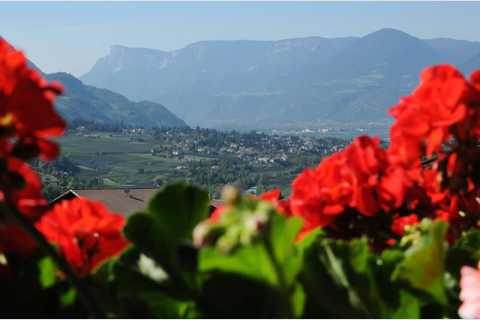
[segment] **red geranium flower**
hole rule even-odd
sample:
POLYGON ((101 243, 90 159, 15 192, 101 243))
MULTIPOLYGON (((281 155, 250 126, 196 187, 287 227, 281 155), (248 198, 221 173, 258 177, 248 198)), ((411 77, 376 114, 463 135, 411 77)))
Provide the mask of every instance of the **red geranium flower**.
POLYGON ((208 217, 208 222, 213 223, 215 223, 219 222, 220 218, 231 206, 227 205, 223 205, 225 206, 220 206, 216 208, 215 209, 211 214, 209 218, 208 217))
POLYGON ((342 153, 337 153, 322 160, 318 167, 314 169, 306 169, 293 181, 292 188, 292 194, 290 198, 290 206, 294 215, 301 216, 304 220, 304 229, 310 229, 324 226, 332 222, 335 216, 343 212, 345 207, 351 202, 353 188, 351 170, 346 166, 342 153))
POLYGON ((278 188, 276 188, 270 191, 263 192, 259 197, 262 200, 267 201, 278 202, 276 201, 280 200, 281 194, 281 190, 278 188))
POLYGON ((380 210, 381 204, 378 192, 382 175, 388 166, 386 155, 385 151, 380 146, 380 142, 378 138, 371 138, 366 136, 362 136, 357 138, 343 151, 345 159, 345 164, 352 172, 352 198, 348 206, 355 208, 361 213, 367 216, 375 215, 380 210))
POLYGON ((463 124, 469 117, 469 105, 474 101, 480 102, 480 96, 475 87, 466 80, 460 72, 450 65, 441 65, 428 68, 421 74, 421 83, 411 95, 403 98, 398 105, 391 108, 390 114, 396 118, 390 133, 391 145, 389 149, 391 160, 395 163, 409 164, 418 162, 422 156, 429 156, 440 149, 442 143, 452 136, 452 126, 463 124))
POLYGON ((53 102, 55 95, 61 93, 62 87, 55 83, 49 84, 34 70, 28 67, 24 55, 20 52, 16 50, 0 37, 0 113, 3 117, 7 116, 11 116, 14 124, 20 134, 27 133, 35 133, 36 136, 43 137, 62 135, 65 125, 65 121, 54 111, 53 102))
POLYGON ((404 230, 406 226, 414 225, 420 223, 416 214, 410 214, 410 215, 398 217, 395 217, 392 224, 391 229, 394 233, 400 236, 404 236, 404 230))
POLYGON ((10 200, 15 206, 17 210, 28 217, 33 221, 37 219, 44 212, 47 207, 48 203, 41 190, 42 186, 40 178, 36 172, 34 171, 24 162, 14 158, 9 158, 7 162, 7 168, 9 172, 4 179, 8 177, 8 181, 4 181, 4 185, 8 190, 8 195, 11 199, 10 200), (19 183, 19 179, 23 180, 20 186, 14 185, 19 183))
POLYGON ((290 200, 288 199, 281 199, 282 197, 280 188, 276 188, 272 190, 262 193, 259 197, 259 199, 266 201, 272 202, 276 208, 279 212, 280 213, 285 216, 291 216, 290 200))
POLYGON ((314 169, 306 169, 293 183, 292 188, 291 207, 294 215, 302 216, 306 221, 305 228, 323 227, 331 223, 337 215, 342 214, 347 208, 351 208, 366 216, 373 216, 382 210, 386 211, 400 207, 404 202, 405 194, 412 183, 409 176, 401 166, 390 166, 385 150, 381 148, 379 139, 364 136, 354 139, 353 143, 341 151, 321 161, 318 167, 314 169))
POLYGON ((121 233, 125 223, 125 218, 121 215, 109 212, 105 206, 99 202, 93 202, 83 198, 77 198, 69 201, 63 201, 56 205, 42 217, 37 224, 37 228, 41 231, 48 240, 58 245, 60 252, 64 255, 66 259, 75 269, 79 275, 84 276, 86 275, 108 258, 119 254, 127 247, 128 242, 121 233))
MULTIPOLYGON (((49 84, 35 71, 28 67, 25 56, 0 38, 0 155, 3 159, 0 163, 0 201, 29 218, 33 222, 38 219, 46 208, 47 202, 42 193, 40 177, 22 160, 28 160, 38 156, 44 159, 54 159, 58 153, 58 146, 46 138, 62 134, 66 124, 60 116, 54 110, 54 97, 62 91, 61 87, 55 84, 49 84)), ((35 243, 19 226, 10 221, 8 217, 1 217, 0 228, 0 251, 5 252, 13 252, 21 255, 25 255, 32 252, 35 247, 35 243)))
POLYGON ((473 72, 472 73, 470 76, 470 81, 473 86, 476 90, 480 91, 480 70, 477 70, 473 72))
POLYGON ((55 83, 50 84, 45 80, 34 70, 28 67, 25 56, 20 52, 16 50, 4 40, 0 38, 0 126, 10 130, 10 136, 29 137, 30 143, 35 142, 37 151, 43 158, 50 159, 54 157, 57 153, 51 142, 46 142, 44 139, 49 137, 61 135, 66 127, 66 123, 54 109, 54 100, 56 95, 62 93, 62 87, 55 83))

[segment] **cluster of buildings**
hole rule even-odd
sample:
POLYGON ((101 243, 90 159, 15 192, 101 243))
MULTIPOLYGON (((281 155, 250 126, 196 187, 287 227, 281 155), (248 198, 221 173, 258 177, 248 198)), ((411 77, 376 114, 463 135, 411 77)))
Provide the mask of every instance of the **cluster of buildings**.
POLYGON ((184 129, 184 131, 177 129, 171 131, 166 129, 156 133, 155 140, 159 142, 159 146, 151 149, 152 154, 164 155, 168 157, 176 157, 197 156, 211 158, 234 157, 254 165, 277 164, 283 164, 287 165, 291 159, 303 154, 322 156, 330 154, 339 150, 345 146, 346 140, 331 138, 318 138, 307 136, 269 135, 256 132, 247 133, 229 132, 222 132, 205 129, 184 129))

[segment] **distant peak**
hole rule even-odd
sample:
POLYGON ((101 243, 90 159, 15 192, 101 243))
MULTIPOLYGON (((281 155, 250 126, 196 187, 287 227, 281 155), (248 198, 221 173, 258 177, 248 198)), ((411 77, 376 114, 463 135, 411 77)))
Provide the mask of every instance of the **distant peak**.
POLYGON ((406 33, 398 29, 386 27, 384 28, 382 28, 377 31, 378 32, 385 32, 402 33, 406 33))
POLYGON ((55 73, 51 73, 46 75, 49 80, 56 80, 62 82, 68 81, 68 82, 72 83, 76 83, 83 84, 80 80, 73 75, 69 73, 65 72, 57 72, 55 73))
POLYGON ((381 29, 380 29, 367 35, 366 36, 366 37, 371 36, 380 36, 378 35, 385 36, 396 36, 413 37, 413 36, 403 31, 397 29, 391 28, 383 28, 381 29))
POLYGON ((113 55, 117 54, 134 53, 151 54, 164 53, 164 51, 156 49, 149 48, 133 47, 129 47, 122 45, 111 45, 110 48, 110 54, 113 55))
POLYGON ((378 41, 378 40, 383 41, 395 42, 400 41, 414 41, 416 40, 420 41, 420 39, 407 33, 403 31, 391 28, 384 28, 377 31, 370 33, 363 37, 363 39, 366 39, 378 41))
POLYGON ((128 47, 121 45, 111 45, 110 48, 110 52, 113 53, 118 51, 122 51, 130 49, 128 47))

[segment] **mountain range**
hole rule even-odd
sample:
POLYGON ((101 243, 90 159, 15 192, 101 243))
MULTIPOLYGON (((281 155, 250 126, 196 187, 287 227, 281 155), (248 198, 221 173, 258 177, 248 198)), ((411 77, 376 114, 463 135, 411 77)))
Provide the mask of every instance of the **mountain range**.
POLYGON ((419 71, 428 66, 441 63, 454 64, 467 74, 480 66, 480 42, 444 38, 432 39, 421 39, 395 29, 382 29, 362 37, 327 38, 313 37, 271 41, 200 41, 173 52, 113 45, 108 55, 98 60, 88 73, 79 78, 86 84, 118 92, 135 101, 148 100, 163 104, 190 124, 211 127, 232 127, 271 128, 302 127, 327 123, 388 123, 387 109, 418 84, 419 71))
MULTIPOLYGON (((61 73, 43 74, 49 81, 58 81, 64 86, 64 93, 56 99, 56 106, 61 115, 68 121, 79 120, 85 120, 98 123, 111 124, 115 124, 122 123, 129 126, 138 127, 187 127, 186 123, 160 104, 148 101, 133 102, 121 95, 106 89, 101 89, 91 86, 85 85, 78 79, 67 73, 59 72, 61 73)), ((34 64, 30 62, 31 66, 41 72, 34 64)))

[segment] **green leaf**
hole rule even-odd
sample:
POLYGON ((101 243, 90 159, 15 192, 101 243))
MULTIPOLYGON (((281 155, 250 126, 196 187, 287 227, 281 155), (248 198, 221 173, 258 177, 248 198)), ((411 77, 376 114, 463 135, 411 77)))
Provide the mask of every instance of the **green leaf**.
POLYGON ((348 299, 353 306, 364 314, 373 316, 383 314, 386 307, 381 295, 375 278, 376 258, 371 252, 367 240, 364 238, 355 240, 350 243, 332 242, 324 241, 322 248, 322 258, 325 265, 336 283, 342 287, 346 288, 348 293, 348 299))
POLYGON ((302 251, 306 250, 315 243, 315 242, 319 236, 324 236, 323 231, 319 228, 312 230, 305 235, 300 241, 296 241, 296 243, 297 247, 301 249, 302 251))
POLYGON ((475 267, 480 259, 480 230, 476 229, 470 229, 459 238, 453 246, 449 247, 446 257, 446 267, 449 272, 453 275, 455 279, 459 279, 459 273, 462 266, 467 265, 475 267))
POLYGON ((148 303, 149 310, 155 317, 160 318, 185 318, 190 317, 190 313, 194 310, 194 301, 181 301, 170 297, 166 294, 159 291, 144 291, 139 293, 139 297, 148 303))
POLYGON ((114 283, 118 297, 122 303, 122 312, 121 317, 141 316, 160 318, 179 318, 188 317, 194 314, 194 302, 188 295, 188 291, 184 291, 177 283, 170 283, 163 273, 162 274, 156 265, 152 265, 150 260, 143 255, 132 249, 119 259, 119 261, 113 266, 115 278, 114 283))
MULTIPOLYGON (((354 290, 355 288, 348 284, 345 273, 341 270, 334 271, 330 261, 326 258, 326 254, 324 246, 324 241, 332 242, 329 240, 319 238, 306 250, 305 255, 304 267, 300 276, 306 295, 306 304, 304 317, 311 318, 333 318, 337 317, 342 318, 348 317, 353 318, 360 318, 365 316, 363 312, 353 305, 349 300, 349 295, 348 290, 354 290)), ((347 260, 348 256, 343 255, 337 259, 343 259, 347 260)), ((336 264, 338 269, 338 261, 336 264)), ((341 264, 345 263, 340 261, 341 264)))
POLYGON ((162 232, 161 227, 153 215, 146 213, 136 213, 129 218, 124 231, 128 239, 132 241, 137 249, 161 260, 171 258, 167 255, 176 248, 169 248, 162 239, 166 238, 159 232, 162 232))
POLYGON ((349 242, 320 237, 306 250, 304 266, 301 277, 307 297, 305 317, 342 317, 359 318, 366 317, 381 318, 402 317, 406 315, 416 318, 420 316, 420 310, 421 298, 410 294, 400 284, 391 282, 391 275, 396 266, 403 258, 403 252, 396 250, 385 250, 381 256, 376 255, 371 249, 366 238, 356 239, 349 242))
POLYGON ((74 303, 76 299, 76 291, 74 288, 70 288, 69 290, 64 293, 60 296, 60 302, 63 307, 67 307, 73 304, 75 304, 74 303))
POLYGON ((130 217, 125 228, 125 234, 138 250, 155 259, 164 269, 167 273, 175 277, 181 277, 182 272, 187 270, 190 272, 196 269, 196 252, 181 250, 182 246, 191 244, 193 228, 208 216, 208 210, 209 200, 207 192, 191 186, 178 183, 167 186, 155 195, 149 204, 146 213, 136 213, 130 217), (185 258, 185 251, 190 254, 185 258))
POLYGON ((261 281, 274 285, 280 285, 281 279, 278 277, 283 277, 286 283, 283 285, 291 286, 302 267, 302 256, 300 250, 294 245, 294 240, 301 227, 302 221, 297 218, 286 219, 280 215, 274 215, 269 228, 263 236, 263 240, 259 240, 249 245, 243 245, 229 254, 224 254, 214 248, 204 248, 200 251, 199 264, 199 270, 204 272, 217 271, 232 273, 236 273, 261 281), (275 264, 280 268, 277 272, 275 264), (271 246, 271 251, 269 251, 267 246, 271 246))
POLYGON ((294 288, 293 295, 292 293, 291 299, 292 299, 291 303, 293 307, 293 312, 295 317, 297 318, 301 318, 303 314, 305 306, 306 297, 305 296, 305 292, 301 284, 297 283, 294 288))
POLYGON ((154 216, 163 232, 162 237, 170 240, 169 242, 177 243, 187 239, 191 239, 192 235, 192 231, 197 224, 208 217, 209 198, 208 193, 195 187, 186 185, 181 183, 169 185, 155 195, 148 205, 148 213, 154 216))
POLYGON ((221 253, 215 248, 206 247, 200 251, 199 262, 199 271, 204 272, 220 271, 230 273, 234 273, 243 275, 259 281, 264 281, 271 284, 276 283, 275 271, 269 260, 268 255, 263 246, 258 243, 247 246, 243 246, 237 249, 232 253, 228 255, 221 253))
POLYGON ((128 310, 138 310, 152 314, 156 317, 172 317, 176 318, 194 314, 192 298, 195 294, 197 283, 197 250, 192 247, 192 235, 193 229, 198 223, 207 218, 209 202, 208 193, 192 186, 179 183, 167 186, 155 195, 150 202, 145 212, 132 215, 129 219, 124 231, 128 239, 132 241, 132 249, 126 252, 115 265, 115 282, 124 300, 129 303, 128 310))
POLYGON ((397 309, 390 318, 401 318, 412 319, 419 318, 421 305, 419 297, 415 296, 407 291, 401 289, 400 294, 400 298, 399 305, 397 309))
POLYGON ((268 242, 272 245, 274 257, 276 264, 280 266, 282 270, 281 271, 285 280, 285 284, 287 287, 291 286, 302 267, 303 257, 303 253, 295 244, 295 239, 302 227, 303 221, 299 218, 295 217, 286 219, 280 215, 274 215, 272 219, 272 227, 268 235, 268 242))
POLYGON ((392 280, 402 280, 406 281, 414 288, 427 292, 441 304, 446 304, 447 300, 444 283, 445 256, 446 248, 445 239, 447 228, 447 224, 440 221, 431 224, 426 232, 406 250, 404 259, 397 266, 392 276, 392 280))
POLYGON ((55 264, 51 258, 50 257, 46 257, 41 259, 38 263, 39 271, 39 279, 41 287, 45 289, 48 288, 52 287, 55 283, 56 281, 56 277, 55 273, 56 269, 55 264))
POLYGON ((476 260, 480 259, 480 230, 475 228, 476 229, 471 229, 463 234, 462 237, 459 238, 455 244, 456 249, 457 248, 461 248, 467 250, 471 252, 473 256, 472 259, 476 260))
MULTIPOLYGON (((235 285, 235 295, 230 297, 221 297, 226 300, 222 303, 243 310, 250 310, 246 303, 252 303, 251 299, 247 300, 242 296, 259 285, 258 290, 264 290, 266 295, 256 305, 251 307, 255 310, 274 310, 283 316, 292 317, 296 314, 300 315, 303 311, 305 301, 302 289, 296 281, 303 264, 303 251, 295 243, 295 239, 302 226, 302 219, 294 218, 287 219, 281 215, 274 212, 272 206, 256 205, 255 201, 246 200, 228 213, 230 215, 243 215, 247 217, 265 210, 269 210, 268 224, 251 241, 237 245, 235 249, 226 253, 220 250, 217 246, 202 248, 199 253, 199 271, 208 275, 208 281, 203 285, 209 288, 219 287, 215 290, 229 290, 221 283, 215 283, 211 281, 235 282, 241 279, 249 279, 242 287, 244 292, 238 293, 239 283, 235 285), (234 298, 239 301, 229 301, 234 298), (253 288, 246 287, 250 284, 253 288)), ((211 307, 207 309, 213 308, 215 314, 223 315, 223 310, 211 307)), ((227 232, 231 230, 237 230, 237 223, 228 227, 227 232)), ((230 216, 234 222, 235 216, 230 216)), ((228 215, 225 219, 229 219, 228 215)))

